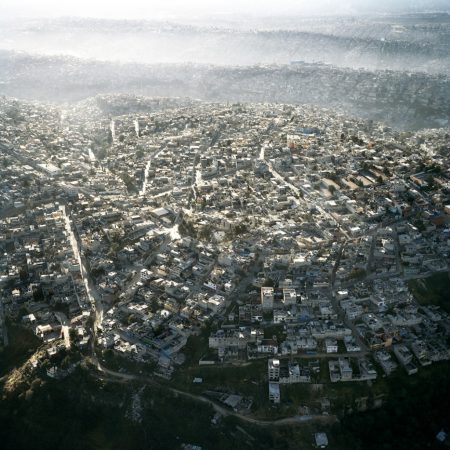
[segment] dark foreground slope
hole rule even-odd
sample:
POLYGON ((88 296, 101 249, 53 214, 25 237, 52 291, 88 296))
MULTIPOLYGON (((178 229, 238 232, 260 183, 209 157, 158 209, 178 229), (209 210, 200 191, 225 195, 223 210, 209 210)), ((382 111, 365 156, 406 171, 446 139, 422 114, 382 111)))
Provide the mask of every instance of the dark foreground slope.
POLYGON ((129 383, 115 383, 98 380, 81 367, 66 379, 58 381, 43 377, 34 379, 26 389, 22 386, 0 399, 0 440, 3 448, 19 450, 62 449, 66 450, 101 449, 139 450, 144 449, 180 449, 182 443, 194 443, 206 449, 263 449, 304 450, 313 449, 313 432, 327 431, 331 450, 401 450, 444 449, 435 437, 440 430, 450 425, 450 405, 449 363, 442 363, 423 370, 415 378, 400 374, 387 381, 388 401, 382 408, 361 413, 346 413, 339 423, 331 427, 317 427, 307 423, 297 426, 263 428, 241 423, 232 418, 225 418, 218 426, 210 424, 214 413, 210 407, 175 396, 167 392, 129 383), (140 397, 139 404, 141 421, 134 421, 132 412, 136 405, 136 394, 140 397))

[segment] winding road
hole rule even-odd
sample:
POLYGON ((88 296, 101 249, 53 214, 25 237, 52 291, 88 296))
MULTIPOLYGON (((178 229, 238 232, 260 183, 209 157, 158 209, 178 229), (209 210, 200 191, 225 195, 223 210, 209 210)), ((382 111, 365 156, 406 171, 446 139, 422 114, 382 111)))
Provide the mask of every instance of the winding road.
POLYGON ((295 425, 313 422, 330 423, 334 423, 338 420, 336 416, 332 415, 325 416, 323 415, 311 415, 303 416, 297 415, 279 419, 269 420, 258 419, 254 417, 238 413, 219 405, 215 402, 201 395, 192 394, 169 386, 164 386, 153 379, 147 377, 114 371, 106 368, 102 366, 95 355, 89 358, 91 364, 93 364, 100 374, 109 376, 101 379, 107 379, 112 382, 127 382, 136 381, 160 388, 165 388, 177 396, 178 395, 194 401, 210 405, 215 411, 223 416, 230 416, 235 417, 243 421, 254 425, 263 426, 278 426, 295 425))

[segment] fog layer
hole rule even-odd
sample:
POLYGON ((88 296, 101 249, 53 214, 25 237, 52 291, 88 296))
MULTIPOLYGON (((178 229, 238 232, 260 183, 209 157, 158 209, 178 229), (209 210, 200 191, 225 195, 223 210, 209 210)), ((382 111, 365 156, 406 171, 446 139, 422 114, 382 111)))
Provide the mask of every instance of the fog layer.
POLYGON ((430 73, 446 73, 450 66, 450 16, 446 14, 431 14, 419 16, 395 16, 368 18, 335 18, 283 19, 281 24, 276 19, 252 23, 255 27, 250 28, 240 21, 238 27, 188 25, 172 22, 144 21, 124 21, 89 19, 64 19, 24 21, 7 23, 0 30, 0 48, 44 55, 64 55, 101 60, 147 63, 194 63, 224 65, 285 64, 300 61, 317 62, 355 68, 419 71, 430 73))

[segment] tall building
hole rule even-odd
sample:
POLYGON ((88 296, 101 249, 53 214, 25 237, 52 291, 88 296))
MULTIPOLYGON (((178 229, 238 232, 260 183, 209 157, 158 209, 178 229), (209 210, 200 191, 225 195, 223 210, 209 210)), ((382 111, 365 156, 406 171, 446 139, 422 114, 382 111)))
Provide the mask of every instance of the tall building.
POLYGON ((291 288, 284 288, 283 291, 283 303, 286 307, 287 306, 295 305, 297 301, 297 294, 295 289, 291 288))
POLYGON ((268 362, 268 378, 270 382, 277 382, 279 381, 280 371, 280 361, 277 359, 269 359, 268 362))
POLYGON ((262 308, 266 310, 269 310, 273 309, 274 301, 274 289, 271 287, 261 287, 261 302, 262 308))

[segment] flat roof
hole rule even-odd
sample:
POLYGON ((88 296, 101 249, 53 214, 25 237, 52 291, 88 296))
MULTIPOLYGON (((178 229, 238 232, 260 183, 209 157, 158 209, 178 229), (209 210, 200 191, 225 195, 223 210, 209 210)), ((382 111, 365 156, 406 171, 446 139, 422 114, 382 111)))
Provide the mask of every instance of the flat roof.
POLYGON ((169 212, 167 209, 161 207, 153 210, 152 213, 159 217, 161 217, 170 213, 169 212))

